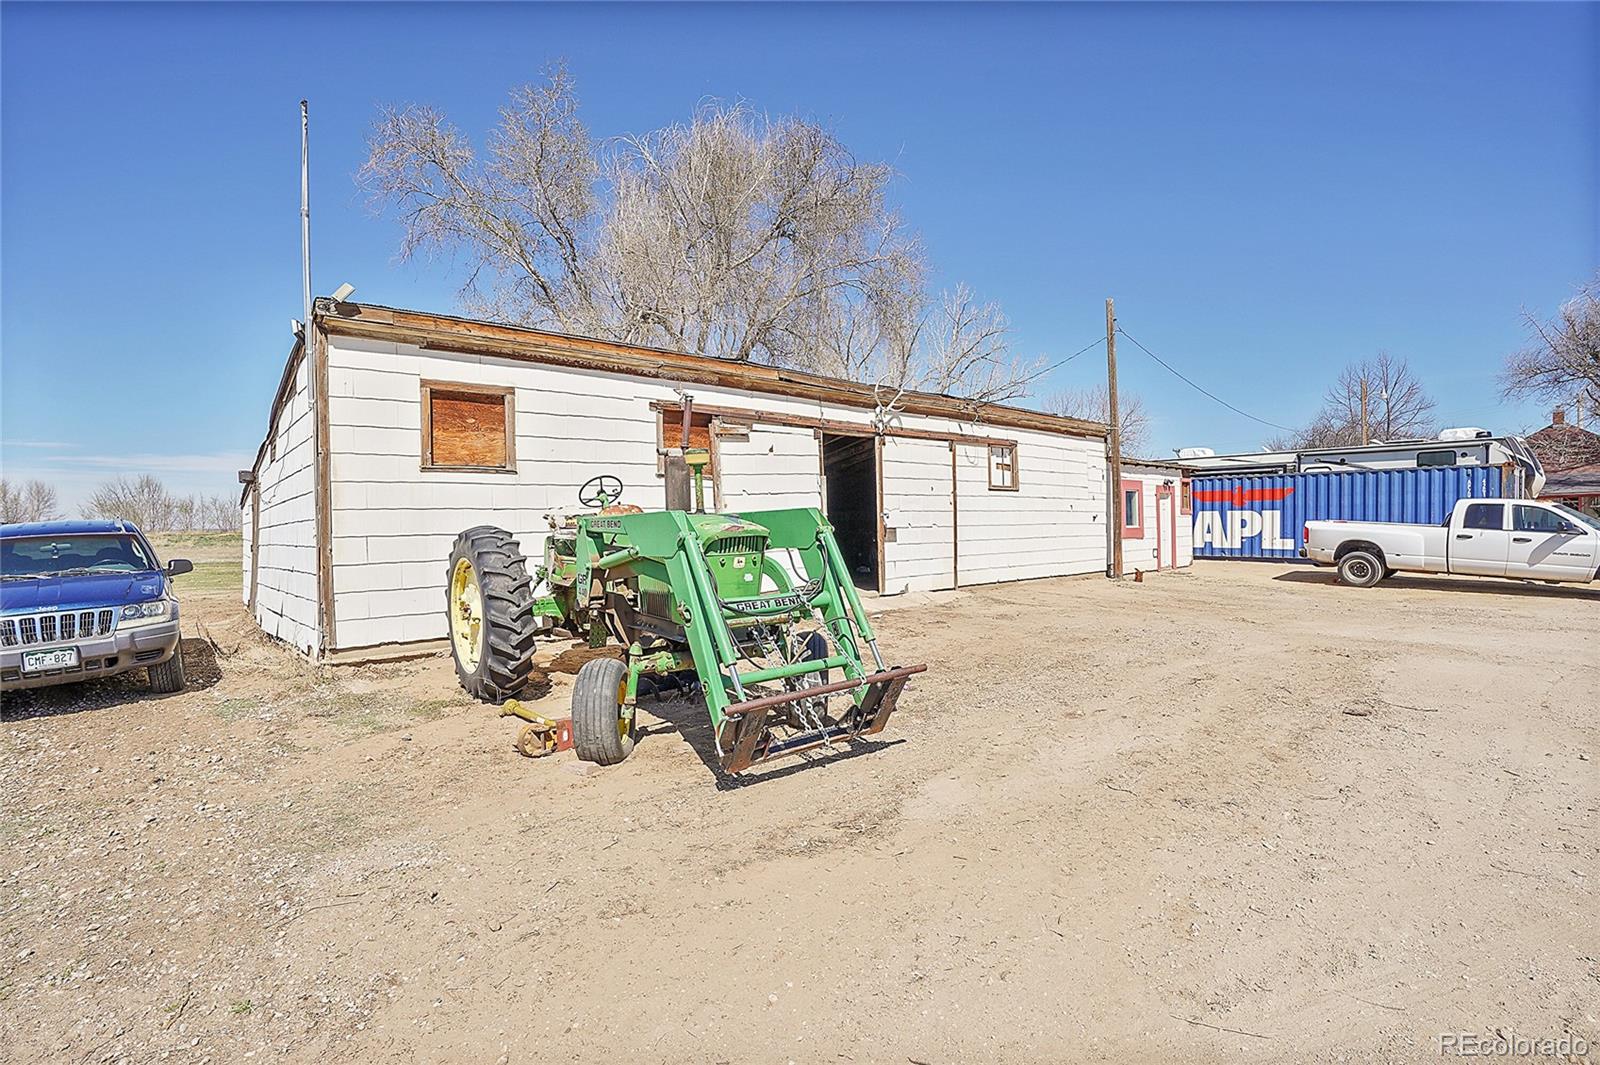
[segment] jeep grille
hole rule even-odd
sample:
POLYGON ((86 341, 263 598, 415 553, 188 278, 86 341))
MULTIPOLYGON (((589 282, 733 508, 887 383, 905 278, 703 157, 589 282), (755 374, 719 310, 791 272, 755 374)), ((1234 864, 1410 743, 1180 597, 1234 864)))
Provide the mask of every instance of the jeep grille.
POLYGON ((113 608, 55 613, 48 613, 0 619, 0 646, 11 647, 74 641, 108 635, 115 627, 116 612, 113 608))

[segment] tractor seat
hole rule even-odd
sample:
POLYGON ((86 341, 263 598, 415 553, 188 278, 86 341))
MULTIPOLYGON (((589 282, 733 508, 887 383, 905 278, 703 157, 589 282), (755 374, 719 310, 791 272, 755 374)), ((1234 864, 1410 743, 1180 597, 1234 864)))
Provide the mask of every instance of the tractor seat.
POLYGON ((613 504, 602 508, 598 513, 603 516, 608 515, 640 514, 644 512, 642 507, 632 504, 613 504))

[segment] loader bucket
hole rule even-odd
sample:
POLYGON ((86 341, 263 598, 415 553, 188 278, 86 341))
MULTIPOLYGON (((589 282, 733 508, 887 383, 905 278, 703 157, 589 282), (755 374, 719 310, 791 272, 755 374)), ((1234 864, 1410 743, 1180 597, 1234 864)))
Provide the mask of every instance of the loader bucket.
POLYGON ((928 669, 925 664, 889 669, 862 677, 757 697, 729 705, 724 713, 721 765, 725 771, 736 774, 756 764, 883 731, 909 678, 928 669), (798 730, 780 738, 774 731, 778 713, 789 705, 841 693, 854 693, 864 688, 866 692, 837 718, 825 718, 818 727, 798 730))

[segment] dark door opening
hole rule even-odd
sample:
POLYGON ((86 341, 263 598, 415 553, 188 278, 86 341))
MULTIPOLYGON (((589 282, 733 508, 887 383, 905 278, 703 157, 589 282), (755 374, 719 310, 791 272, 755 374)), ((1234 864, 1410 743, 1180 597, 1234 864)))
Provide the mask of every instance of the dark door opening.
POLYGON ((834 529, 844 559, 858 587, 874 591, 879 590, 879 513, 876 438, 822 434, 822 457, 826 490, 825 512, 834 529))

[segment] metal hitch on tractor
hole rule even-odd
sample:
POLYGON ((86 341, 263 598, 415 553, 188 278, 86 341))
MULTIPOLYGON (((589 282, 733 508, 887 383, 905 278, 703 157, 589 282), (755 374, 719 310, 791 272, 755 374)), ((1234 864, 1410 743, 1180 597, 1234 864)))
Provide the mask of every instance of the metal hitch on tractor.
MULTIPOLYGON (((533 756, 573 747, 580 758, 605 765, 620 762, 633 750, 640 687, 698 692, 706 707, 719 764, 732 774, 769 760, 881 732, 909 679, 927 666, 887 667, 829 523, 814 507, 726 514, 678 509, 650 512, 618 503, 623 487, 617 478, 603 475, 585 484, 578 497, 592 511, 552 525, 543 562, 530 569, 511 533, 483 525, 460 534, 449 561, 447 599, 453 655, 459 678, 468 691, 527 721, 517 748, 533 756), (617 645, 583 665, 576 676, 570 721, 544 718, 514 700, 532 675, 536 639, 553 633, 586 640, 596 649, 617 645)), ((671 456, 694 474, 702 500, 704 451, 671 456)))

